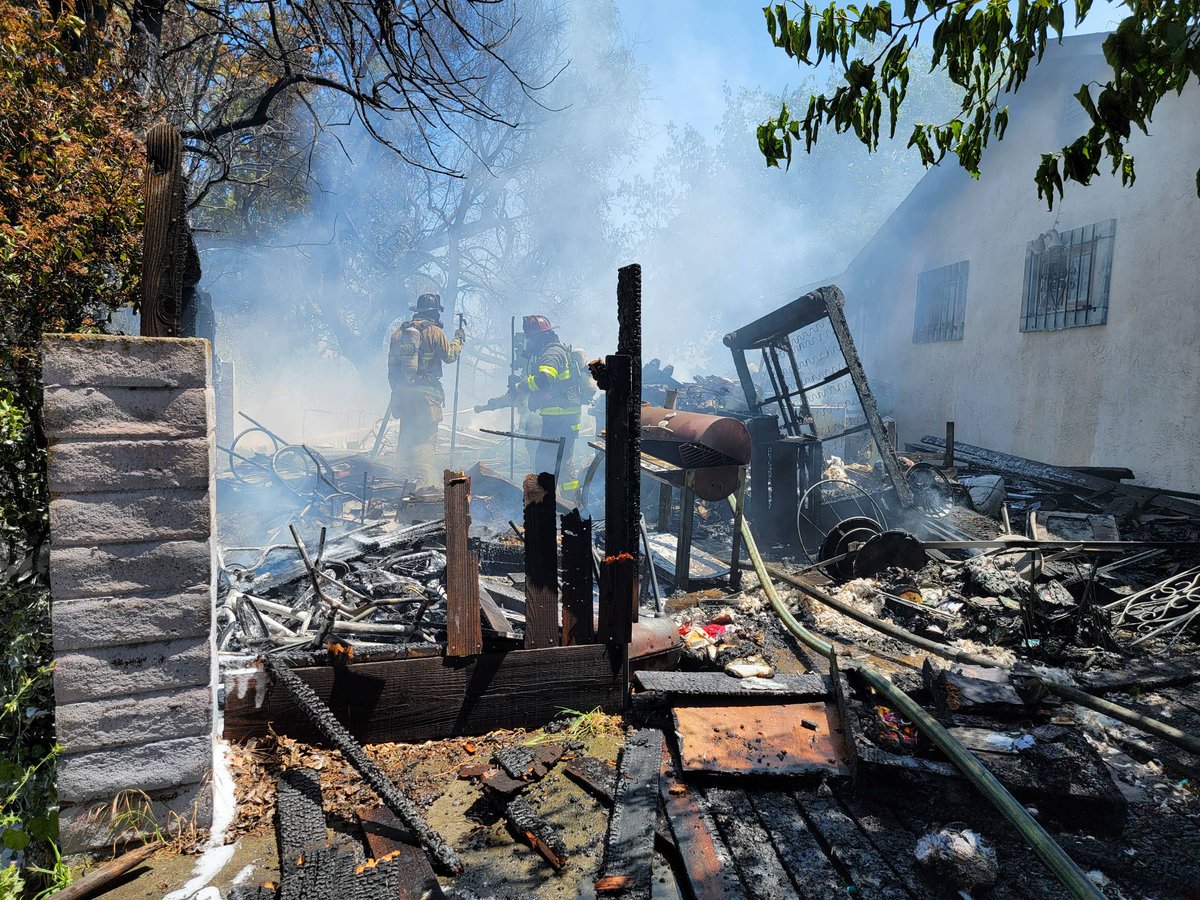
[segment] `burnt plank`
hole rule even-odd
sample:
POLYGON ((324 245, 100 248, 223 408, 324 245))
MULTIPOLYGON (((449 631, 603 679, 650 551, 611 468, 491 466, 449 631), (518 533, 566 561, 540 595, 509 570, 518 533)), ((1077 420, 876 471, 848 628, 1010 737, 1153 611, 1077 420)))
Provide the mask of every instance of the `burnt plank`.
POLYGON ((914 896, 923 896, 928 890, 923 881, 912 849, 915 845, 915 838, 910 837, 908 825, 893 814, 890 808, 878 803, 872 803, 868 797, 860 798, 843 786, 837 786, 833 791, 839 805, 855 823, 868 842, 875 848, 899 881, 914 896))
POLYGON ((848 878, 863 896, 885 898, 906 898, 910 893, 852 819, 843 810, 826 786, 811 792, 797 792, 793 795, 810 830, 817 836, 826 853, 844 878, 848 878))
POLYGON ((846 895, 847 883, 839 875, 817 839, 807 826, 793 798, 782 791, 748 791, 747 795, 758 817, 759 822, 767 833, 800 898, 804 900, 825 900, 846 895))
POLYGON ((721 842, 714 823, 708 813, 698 792, 691 789, 677 778, 668 751, 664 749, 660 775, 660 797, 666 820, 682 861, 680 868, 694 900, 743 900, 747 896, 727 849, 721 842))
POLYGON ((425 853, 419 846, 415 837, 386 806, 372 809, 360 809, 356 813, 372 857, 377 860, 395 857, 398 861, 401 878, 398 900, 434 900, 445 896, 425 853))
POLYGON ((508 800, 503 807, 503 815, 508 826, 512 832, 540 853, 556 871, 561 871, 568 864, 568 854, 566 844, 562 834, 553 824, 535 811, 523 797, 517 796, 508 800))
POLYGON ((556 528, 555 483, 551 473, 529 474, 524 480, 525 586, 526 601, 525 646, 526 650, 554 647, 560 643, 558 599, 558 555, 556 528))
MULTIPOLYGON (((591 794, 604 806, 612 809, 617 780, 617 771, 616 767, 594 757, 582 757, 570 762, 564 769, 565 774, 591 794)), ((676 844, 663 813, 661 807, 656 815, 655 837, 660 849, 665 852, 677 850, 676 844)))
POLYGON ((303 711, 313 726, 329 744, 336 748, 382 801, 415 833, 423 846, 428 849, 441 870, 457 875, 463 868, 462 861, 440 834, 428 825, 416 804, 394 784, 336 719, 330 709, 298 678, 280 661, 269 656, 264 658, 264 663, 274 683, 283 689, 303 711))
POLYGON ((576 508, 561 517, 562 571, 562 625, 561 642, 563 646, 589 644, 594 641, 593 592, 594 583, 592 549, 592 518, 584 519, 576 508))
POLYGON ((639 898, 649 898, 652 892, 653 874, 653 837, 658 807, 659 777, 663 745, 663 734, 660 730, 643 728, 628 733, 621 755, 613 807, 605 840, 604 858, 595 886, 597 892, 639 898))
POLYGON ((470 508, 470 478, 459 472, 444 470, 444 502, 446 533, 446 564, 445 585, 447 600, 447 656, 468 656, 480 653, 482 649, 478 556, 468 547, 468 536, 471 523, 470 508))
POLYGON ((771 679, 739 679, 720 672, 691 672, 643 670, 635 673, 634 677, 642 689, 682 697, 708 697, 761 699, 765 702, 774 702, 779 699, 800 700, 818 700, 832 695, 832 686, 828 677, 817 674, 793 675, 777 675, 771 679))
POLYGON ((504 614, 501 608, 486 589, 479 594, 479 603, 481 612, 487 623, 487 630, 501 637, 514 637, 515 634, 512 629, 512 624, 504 614))
POLYGON ((327 836, 322 794, 317 770, 304 768, 290 768, 280 773, 276 781, 275 827, 277 850, 280 860, 293 860, 309 846, 325 844, 327 836))
POLYGON ((1126 690, 1136 687, 1140 690, 1186 684, 1200 680, 1200 654, 1177 655, 1179 656, 1155 657, 1137 661, 1123 669, 1085 671, 1078 674, 1077 679, 1081 688, 1091 693, 1126 690))
POLYGON ((727 846, 748 896, 757 900, 779 900, 796 897, 796 889, 773 846, 769 835, 759 822, 754 809, 745 793, 741 791, 709 787, 702 794, 722 839, 727 846))
MULTIPOLYGON (((499 729, 541 727, 560 713, 562 707, 621 711, 624 697, 621 647, 587 646, 495 653, 460 659, 438 657, 296 669, 292 672, 324 701, 355 738, 364 743, 409 742, 482 734, 499 729)), ((273 683, 257 690, 248 678, 244 690, 227 694, 223 736, 232 741, 267 734, 269 725, 278 733, 309 742, 323 740, 295 701, 273 683)))

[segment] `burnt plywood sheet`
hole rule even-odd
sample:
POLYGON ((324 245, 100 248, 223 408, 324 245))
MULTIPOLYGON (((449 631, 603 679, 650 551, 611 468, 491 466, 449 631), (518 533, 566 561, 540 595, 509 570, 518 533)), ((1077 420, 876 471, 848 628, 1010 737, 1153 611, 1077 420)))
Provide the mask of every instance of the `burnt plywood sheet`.
POLYGON ((720 706, 678 706, 672 712, 684 771, 742 775, 803 775, 815 773, 849 775, 840 719, 833 702, 720 706))

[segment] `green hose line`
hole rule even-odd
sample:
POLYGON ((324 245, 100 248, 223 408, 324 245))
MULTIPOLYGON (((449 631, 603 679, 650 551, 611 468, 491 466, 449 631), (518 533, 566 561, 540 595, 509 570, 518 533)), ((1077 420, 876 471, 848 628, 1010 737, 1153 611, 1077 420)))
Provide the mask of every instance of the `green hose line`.
POLYGON ((1195 754, 1200 755, 1200 739, 1154 718, 1145 716, 1127 708, 1087 693, 1074 687, 1046 680, 1042 681, 1046 689, 1074 703, 1123 722, 1141 730, 1159 737, 1195 754))
MULTIPOLYGON (((774 567, 764 564, 763 568, 768 574, 792 585, 806 594, 840 613, 880 632, 952 661, 1012 671, 1009 667, 986 657, 957 650, 912 633, 889 622, 876 618, 832 597, 819 589, 774 567)), ((1069 686, 1045 679, 1040 679, 1046 689, 1076 704, 1111 717, 1162 739, 1200 756, 1200 739, 1161 721, 1069 686)))
MULTIPOLYGON (((1037 821, 971 753, 920 707, 883 675, 867 665, 859 665, 858 671, 876 691, 881 694, 910 721, 933 741, 956 766, 1013 825, 1074 898, 1103 900, 1103 895, 1037 821)), ((827 657, 836 668, 836 655, 832 645, 807 629, 793 616, 779 597, 751 532, 749 522, 743 517, 741 527, 742 537, 761 584, 774 610, 788 630, 807 646, 827 657)))
POLYGON ((858 670, 868 683, 907 719, 923 732, 1012 824, 1069 892, 1075 898, 1103 898, 1103 894, 1043 828, 989 771, 959 742, 922 708, 884 676, 868 666, 860 666, 858 670))

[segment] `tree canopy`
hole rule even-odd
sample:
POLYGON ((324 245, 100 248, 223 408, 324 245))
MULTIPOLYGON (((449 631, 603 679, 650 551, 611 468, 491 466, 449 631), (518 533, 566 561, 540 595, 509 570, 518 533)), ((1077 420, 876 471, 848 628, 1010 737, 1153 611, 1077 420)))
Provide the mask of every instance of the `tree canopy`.
MULTIPOLYGON (((758 128, 759 147, 769 166, 793 160, 793 143, 802 139, 809 152, 827 125, 839 133, 850 131, 871 150, 877 148, 886 105, 889 136, 894 139, 919 48, 927 48, 932 68, 942 69, 962 99, 959 114, 940 124, 914 123, 908 142, 926 166, 941 162, 949 152, 974 178, 980 175, 980 161, 990 139, 1002 140, 1009 120, 1003 96, 1016 92, 1052 42, 1061 40, 1068 17, 1081 26, 1092 5, 1091 0, 998 0, 905 0, 902 10, 885 1, 860 7, 833 2, 823 9, 808 1, 764 7, 767 29, 775 45, 803 65, 817 66, 828 61, 841 76, 830 91, 810 96, 806 112, 798 117, 787 105, 758 128)), ((1112 76, 1106 83, 1081 84, 1075 96, 1091 123, 1086 132, 1067 145, 1044 153, 1034 175, 1039 194, 1051 208, 1069 180, 1086 186, 1108 164, 1127 186, 1135 180, 1134 158, 1126 149, 1134 127, 1145 134, 1156 105, 1171 91, 1179 95, 1200 72, 1200 3, 1195 0, 1123 0, 1128 14, 1102 44, 1112 76)), ((1200 171, 1195 187, 1200 194, 1200 171)))

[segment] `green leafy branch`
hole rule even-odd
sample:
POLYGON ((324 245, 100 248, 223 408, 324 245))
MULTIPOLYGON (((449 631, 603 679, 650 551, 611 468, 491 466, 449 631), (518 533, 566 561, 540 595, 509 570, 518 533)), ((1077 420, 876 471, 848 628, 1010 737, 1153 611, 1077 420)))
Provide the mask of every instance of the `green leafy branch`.
MULTIPOLYGON (((999 99, 1018 90, 1033 65, 1039 64, 1050 42, 1061 40, 1067 16, 1065 0, 1019 0, 1014 6, 1003 0, 905 0, 902 15, 897 17, 890 3, 819 7, 809 3, 778 3, 763 9, 772 43, 803 65, 816 66, 829 59, 840 75, 828 93, 811 95, 806 113, 797 118, 785 103, 779 114, 757 128, 758 146, 768 165, 791 164, 795 144, 803 137, 805 153, 811 151, 825 125, 840 133, 851 131, 871 152, 878 148, 883 110, 887 106, 890 138, 894 138, 908 89, 915 52, 927 39, 931 72, 939 68, 961 94, 960 114, 941 124, 914 123, 908 142, 928 167, 953 154, 972 177, 979 177, 981 160, 991 138, 1002 141, 1008 124, 1008 109, 999 99)), ((1169 91, 1180 95, 1191 77, 1200 76, 1200 0, 1125 0, 1131 12, 1105 41, 1102 49, 1113 76, 1106 84, 1083 84, 1074 96, 1092 123, 1085 134, 1057 151, 1043 154, 1034 178, 1040 195, 1050 206, 1063 195, 1064 181, 1090 184, 1106 158, 1126 186, 1135 180, 1134 157, 1125 150, 1135 124, 1144 134, 1156 105, 1169 91)), ((1073 0, 1073 20, 1080 25, 1091 8, 1091 0, 1073 0)))

